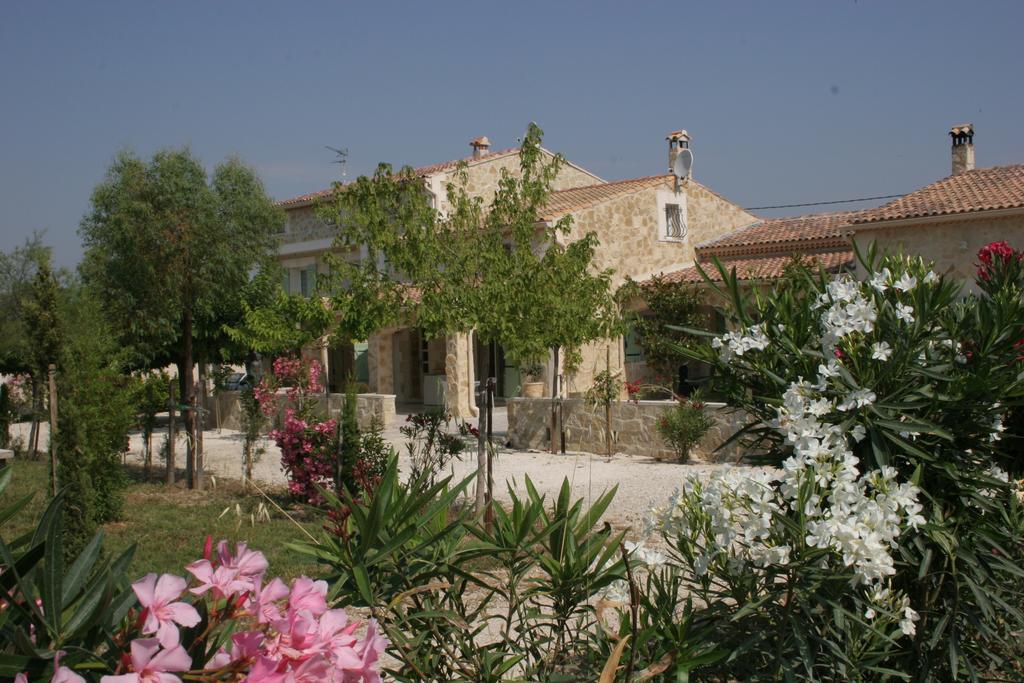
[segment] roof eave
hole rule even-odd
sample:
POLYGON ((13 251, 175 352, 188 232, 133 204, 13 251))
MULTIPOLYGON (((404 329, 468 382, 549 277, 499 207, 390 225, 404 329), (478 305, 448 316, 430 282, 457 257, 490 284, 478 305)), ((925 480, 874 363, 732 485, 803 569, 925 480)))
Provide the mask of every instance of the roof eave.
POLYGON ((1013 207, 1004 209, 973 210, 947 214, 938 214, 896 219, 882 219, 859 223, 855 222, 846 227, 848 234, 868 230, 893 227, 910 226, 935 223, 949 223, 991 218, 1013 217, 1024 214, 1024 207, 1013 207))

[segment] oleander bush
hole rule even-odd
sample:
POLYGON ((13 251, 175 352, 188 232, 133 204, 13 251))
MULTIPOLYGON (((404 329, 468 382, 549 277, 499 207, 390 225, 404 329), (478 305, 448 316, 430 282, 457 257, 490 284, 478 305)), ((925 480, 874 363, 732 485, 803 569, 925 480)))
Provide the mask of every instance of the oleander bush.
POLYGON ((1024 279, 1020 253, 1000 243, 981 251, 976 292, 965 292, 959 283, 935 273, 920 259, 877 255, 873 248, 857 256, 865 279, 828 275, 797 266, 769 294, 744 293, 734 275, 719 265, 733 330, 689 351, 691 358, 713 364, 718 388, 752 419, 738 436, 774 470, 731 470, 704 481, 689 479, 677 496, 652 514, 651 529, 671 546, 670 561, 686 568, 685 590, 692 593, 720 644, 732 653, 717 666, 716 674, 744 680, 1013 680, 1022 676, 1020 639, 1024 629, 1024 521, 1020 498, 1020 434, 1012 433, 1024 386, 1019 348, 1024 333, 1024 279))
MULTIPOLYGON (((363 624, 350 619, 345 610, 328 606, 327 583, 300 576, 290 583, 266 576, 268 564, 263 554, 239 542, 234 549, 224 540, 215 546, 208 536, 200 558, 184 567, 189 576, 150 573, 131 583, 126 574, 135 547, 114 558, 104 554, 100 532, 65 564, 62 537, 64 494, 52 498, 34 531, 13 539, 0 537, 0 605, 0 679, 21 682, 48 680, 54 683, 134 683, 196 681, 244 681, 268 683, 284 681, 328 681, 371 683, 380 682, 379 659, 387 644, 373 620, 363 624)), ((0 508, 0 525, 8 521, 27 504, 26 497, 0 508)), ((13 469, 0 471, 0 496, 9 485, 13 469)))

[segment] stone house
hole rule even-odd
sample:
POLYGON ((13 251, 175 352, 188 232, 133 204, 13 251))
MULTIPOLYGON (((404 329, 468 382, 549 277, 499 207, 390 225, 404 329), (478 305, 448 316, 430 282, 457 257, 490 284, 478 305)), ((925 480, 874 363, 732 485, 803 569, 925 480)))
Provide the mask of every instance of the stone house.
POLYGON ((951 273, 969 283, 973 281, 978 250, 993 241, 1006 241, 1016 248, 1024 248, 1024 164, 975 169, 974 128, 970 123, 951 128, 952 148, 952 175, 870 211, 862 212, 851 221, 850 236, 862 245, 874 240, 880 248, 918 255, 935 262, 937 271, 951 273))
MULTIPOLYGON (((715 257, 730 269, 734 268, 741 283, 749 287, 766 286, 782 275, 787 264, 797 257, 824 267, 828 272, 858 272, 852 243, 864 248, 874 241, 880 250, 918 255, 935 262, 937 271, 951 273, 969 284, 973 281, 978 250, 990 242, 1004 240, 1018 248, 1024 248, 1024 164, 976 169, 972 124, 951 127, 952 175, 874 209, 826 213, 794 217, 761 220, 723 236, 696 244, 694 265, 661 273, 667 281, 703 287, 704 281, 695 264, 699 263, 713 280, 721 279, 712 263, 715 257)), ((634 354, 626 364, 628 378, 635 379, 648 375, 642 358, 634 354)))
MULTIPOLYGON (((561 168, 547 205, 538 217, 538 224, 571 215, 572 231, 559 239, 571 241, 593 231, 600 241, 594 267, 615 269, 615 285, 629 278, 637 280, 693 263, 695 245, 756 221, 756 217, 690 178, 680 181, 668 174, 608 182, 569 162, 561 168)), ((499 396, 517 395, 520 383, 519 368, 506 363, 501 349, 494 345, 487 347, 463 333, 428 341, 412 328, 383 329, 355 348, 320 349, 331 391, 339 391, 344 377, 351 373, 373 393, 395 395, 398 403, 444 404, 455 417, 475 416, 474 386, 478 360, 488 353, 497 378, 499 396)), ((311 293, 317 272, 323 269, 322 255, 333 246, 332 228, 316 217, 316 203, 334 191, 326 190, 278 202, 288 215, 278 256, 287 273, 283 285, 288 292, 311 293)), ((518 148, 491 153, 486 137, 472 141, 473 156, 415 169, 441 212, 446 208, 446 186, 460 162, 465 161, 468 193, 488 201, 493 197, 502 171, 519 172, 518 148)), ((609 365, 613 372, 621 371, 625 361, 621 339, 591 345, 583 351, 583 360, 576 372, 566 380, 568 392, 584 392, 595 374, 609 365)), ((690 138, 684 130, 669 134, 670 164, 678 150, 689 146, 690 138)), ((550 359, 545 369, 545 391, 549 392, 554 365, 550 359)))

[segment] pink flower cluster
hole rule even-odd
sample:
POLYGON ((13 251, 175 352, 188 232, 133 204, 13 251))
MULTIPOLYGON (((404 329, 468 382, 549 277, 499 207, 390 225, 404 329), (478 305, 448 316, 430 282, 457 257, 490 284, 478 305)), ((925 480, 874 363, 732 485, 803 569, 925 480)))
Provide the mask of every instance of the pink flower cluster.
POLYGON ((321 421, 301 419, 293 408, 286 408, 283 428, 272 430, 269 435, 282 451, 282 465, 288 476, 288 487, 292 494, 314 505, 321 505, 324 501, 317 487, 329 487, 332 480, 336 453, 336 437, 337 421, 333 419, 321 421))
MULTIPOLYGON (((328 609, 326 582, 299 577, 289 587, 280 578, 264 579, 268 564, 263 554, 240 542, 233 553, 226 541, 219 542, 215 556, 208 538, 203 558, 185 567, 196 581, 190 589, 184 577, 150 574, 131 584, 142 609, 135 618, 131 631, 141 636, 130 641, 129 651, 122 655, 118 672, 101 678, 102 683, 182 683, 178 674, 194 679, 240 681, 251 683, 311 683, 318 680, 339 683, 379 683, 379 659, 388 644, 371 619, 362 636, 355 635, 361 624, 349 621, 344 609, 328 609), (203 652, 216 638, 227 639, 205 665, 194 670, 190 652, 203 652), (191 628, 202 625, 201 633, 183 646, 179 627, 191 628), (206 600, 207 624, 189 600, 206 600)), ((59 662, 63 653, 58 653, 51 683, 85 683, 85 679, 59 662)), ((27 683, 27 675, 19 674, 17 683, 27 683)))

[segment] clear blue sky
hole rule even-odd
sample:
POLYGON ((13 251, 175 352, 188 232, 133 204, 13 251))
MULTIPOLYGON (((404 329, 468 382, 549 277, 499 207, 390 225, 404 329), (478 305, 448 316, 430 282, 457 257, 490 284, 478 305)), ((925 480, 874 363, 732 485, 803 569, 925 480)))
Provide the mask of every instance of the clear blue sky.
POLYGON ((127 146, 146 156, 159 147, 189 145, 209 166, 234 153, 258 168, 271 194, 278 198, 323 188, 339 173, 325 145, 350 148, 349 176, 372 171, 377 162, 425 164, 466 155, 470 138, 486 133, 497 149, 512 145, 531 119, 546 129, 545 144, 609 180, 662 172, 666 165, 664 133, 682 127, 692 132, 696 179, 745 207, 907 192, 949 173, 948 126, 973 120, 979 166, 1024 162, 1024 59, 1020 50, 1022 2, 783 2, 382 2, 133 2, 7 2, 0 21, 0 247, 9 250, 36 229, 45 229, 59 265, 74 265, 82 253, 76 230, 91 193, 116 151, 127 146))

